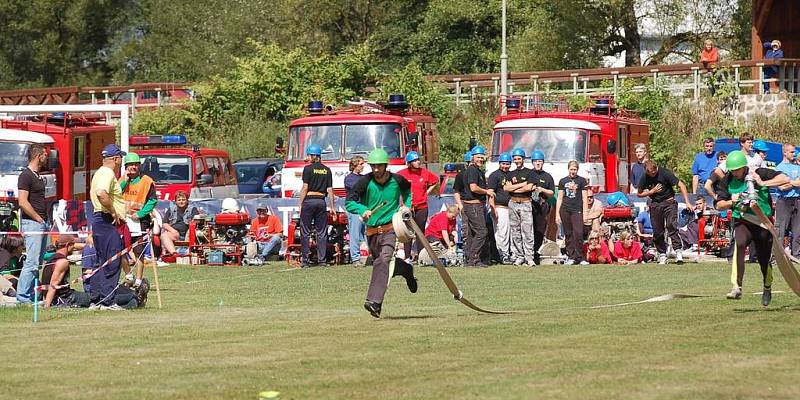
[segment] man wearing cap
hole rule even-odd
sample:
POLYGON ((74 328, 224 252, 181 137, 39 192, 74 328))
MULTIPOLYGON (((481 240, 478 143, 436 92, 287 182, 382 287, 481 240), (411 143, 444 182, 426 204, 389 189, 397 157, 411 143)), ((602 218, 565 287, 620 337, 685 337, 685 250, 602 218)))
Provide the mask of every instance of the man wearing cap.
POLYGON ((489 248, 486 244, 488 233, 485 217, 486 211, 486 196, 495 197, 495 192, 487 187, 486 178, 482 168, 485 162, 485 149, 481 146, 475 146, 472 150, 472 164, 464 171, 464 187, 460 194, 463 205, 462 217, 467 220, 467 226, 465 230, 467 239, 464 251, 466 258, 466 266, 479 267, 487 267, 489 259, 489 248))
POLYGON ((412 293, 417 292, 417 281, 413 274, 413 267, 401 259, 395 257, 395 249, 397 238, 392 223, 393 216, 398 211, 409 212, 412 201, 411 185, 404 177, 387 171, 389 157, 384 149, 375 149, 369 154, 367 162, 371 165, 371 172, 359 179, 348 196, 345 205, 346 211, 360 215, 366 224, 366 235, 373 261, 373 269, 364 307, 373 317, 379 318, 384 297, 391 277, 401 275, 406 279, 407 286, 412 293), (395 262, 394 273, 390 276, 391 262, 395 262))
POLYGON ((667 263, 667 236, 671 239, 672 248, 676 253, 676 260, 679 265, 683 263, 682 251, 683 247, 677 229, 678 207, 675 197, 674 186, 678 186, 688 209, 693 209, 693 204, 689 200, 687 189, 684 183, 679 180, 669 169, 658 167, 654 161, 648 159, 645 163, 645 175, 639 182, 637 196, 642 197, 649 197, 648 201, 654 233, 654 240, 659 256, 658 262, 663 265, 667 263))
POLYGON ((494 190, 496 195, 494 198, 489 197, 489 206, 493 217, 495 241, 501 260, 502 264, 509 264, 513 263, 510 238, 511 232, 509 210, 509 194, 503 189, 510 181, 511 174, 510 169, 512 158, 509 153, 502 153, 498 158, 499 168, 490 174, 487 180, 488 188, 494 190))
MULTIPOLYGON (((406 169, 400 170, 397 174, 405 178, 411 183, 412 199, 412 208, 413 217, 420 229, 424 231, 428 216, 428 195, 435 190, 440 178, 427 169, 422 167, 419 154, 415 151, 411 151, 407 153, 405 160, 407 165, 406 169)), ((404 250, 406 261, 415 260, 420 250, 421 245, 415 239, 413 249, 410 243, 406 243, 404 250)))
MULTIPOLYGON (((90 218, 93 240, 97 254, 98 262, 101 266, 123 249, 123 240, 117 228, 118 225, 123 225, 126 218, 125 204, 121 188, 116 177, 116 171, 120 171, 123 158, 126 154, 115 144, 108 144, 101 153, 103 160, 102 165, 94 174, 91 181, 90 197, 94 212, 90 218)), ((120 257, 108 263, 91 277, 91 292, 92 302, 104 306, 111 306, 114 302, 113 294, 118 285, 120 272, 120 257)))
POLYGON ((278 255, 280 251, 282 243, 282 236, 283 228, 279 218, 275 215, 269 212, 268 208, 264 206, 258 206, 256 210, 257 212, 257 217, 251 221, 249 234, 250 238, 256 242, 258 247, 258 251, 261 259, 265 261, 271 255, 278 255))
POLYGON ((531 157, 533 168, 530 173, 531 181, 533 185, 532 202, 534 246, 534 262, 537 266, 540 262, 540 255, 539 251, 544 241, 550 219, 551 209, 555 200, 555 184, 552 175, 543 170, 544 162, 544 152, 540 150, 534 150, 531 157))
POLYGON ((526 154, 524 150, 520 148, 512 149, 512 159, 516 168, 511 172, 509 181, 505 184, 503 189, 509 193, 509 217, 511 228, 511 237, 513 237, 511 251, 514 265, 520 265, 524 263, 530 266, 535 266, 534 255, 535 257, 533 228, 532 197, 534 185, 531 178, 531 170, 524 167, 526 154))
POLYGON ((309 254, 309 241, 313 225, 316 232, 317 261, 319 266, 327 266, 327 232, 328 212, 326 212, 326 196, 329 202, 329 212, 335 216, 335 208, 331 169, 321 163, 321 147, 315 144, 308 146, 306 153, 310 158, 310 164, 304 167, 302 176, 303 184, 299 197, 299 203, 301 222, 302 244, 302 256, 301 267, 310 267, 309 254))
POLYGON ((789 177, 781 172, 765 168, 750 170, 745 155, 742 151, 734 151, 729 154, 727 161, 728 171, 718 184, 717 199, 715 205, 718 210, 732 209, 735 246, 731 278, 733 287, 727 298, 737 300, 741 298, 743 277, 745 266, 744 254, 745 250, 751 242, 755 243, 756 256, 761 269, 763 280, 762 305, 767 307, 771 300, 772 268, 770 264, 772 253, 772 234, 758 223, 751 222, 755 215, 751 207, 757 205, 768 218, 773 212, 769 191, 769 187, 779 187, 791 182, 789 177), (749 198, 751 194, 756 198, 749 198))
MULTIPOLYGON (((157 205, 158 199, 155 188, 154 181, 149 176, 140 174, 141 161, 138 154, 131 152, 124 156, 125 175, 119 180, 126 208, 128 227, 133 226, 138 229, 131 229, 131 242, 134 243, 142 237, 152 226, 152 220, 150 214, 157 205)), ((123 270, 127 273, 126 280, 133 281, 133 287, 137 287, 142 283, 144 268, 143 255, 146 245, 142 243, 133 247, 127 259, 123 258, 122 263, 123 270), (135 268, 135 279, 130 273, 129 261, 133 261, 135 268)), ((127 246, 132 243, 123 243, 127 246)))
POLYGON ((714 150, 714 139, 711 137, 706 137, 703 142, 703 151, 696 154, 692 166, 692 194, 706 195, 707 194, 704 187, 706 181, 709 177, 711 173, 717 166, 716 152, 714 150))
POLYGON ((23 234, 25 244, 26 256, 18 280, 16 299, 18 303, 29 304, 33 302, 34 292, 34 279, 38 274, 38 270, 48 236, 43 233, 48 230, 47 217, 48 205, 45 197, 46 183, 45 178, 38 174, 46 166, 47 158, 47 152, 45 147, 39 144, 32 144, 28 150, 28 165, 20 173, 17 184, 18 190, 18 198, 20 210, 20 229, 23 234))

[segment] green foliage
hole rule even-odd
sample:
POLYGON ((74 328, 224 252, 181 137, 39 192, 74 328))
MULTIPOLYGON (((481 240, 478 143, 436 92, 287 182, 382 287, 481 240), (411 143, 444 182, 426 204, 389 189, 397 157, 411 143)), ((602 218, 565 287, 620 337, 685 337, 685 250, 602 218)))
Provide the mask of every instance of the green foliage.
POLYGON ((396 93, 401 93, 405 95, 407 100, 414 108, 428 111, 438 119, 446 118, 450 112, 450 106, 451 100, 446 97, 444 89, 439 85, 433 83, 426 79, 425 74, 421 67, 417 63, 413 63, 406 67, 396 69, 390 74, 383 77, 379 83, 378 88, 380 93, 381 99, 387 99, 389 94, 396 93))

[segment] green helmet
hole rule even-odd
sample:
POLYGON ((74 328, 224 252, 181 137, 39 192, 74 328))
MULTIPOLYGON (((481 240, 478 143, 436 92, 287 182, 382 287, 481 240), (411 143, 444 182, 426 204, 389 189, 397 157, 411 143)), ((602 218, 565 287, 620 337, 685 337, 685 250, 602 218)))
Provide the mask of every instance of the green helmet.
POLYGON ((728 171, 733 170, 741 168, 747 166, 747 159, 744 153, 740 150, 736 150, 729 153, 726 160, 726 164, 728 171))
POLYGON ((379 148, 370 152, 368 156, 367 162, 370 164, 388 164, 389 156, 387 152, 383 148, 379 148))
POLYGON ((140 164, 141 162, 139 155, 133 152, 129 152, 124 158, 123 164, 126 165, 134 163, 140 164))

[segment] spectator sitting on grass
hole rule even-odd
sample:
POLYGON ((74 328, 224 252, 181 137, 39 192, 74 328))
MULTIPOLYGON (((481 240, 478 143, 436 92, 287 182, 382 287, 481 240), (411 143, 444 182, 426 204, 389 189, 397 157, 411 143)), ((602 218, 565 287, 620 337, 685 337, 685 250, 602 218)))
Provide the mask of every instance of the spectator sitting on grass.
POLYGON ((612 261, 608 246, 602 238, 602 236, 599 231, 593 231, 589 234, 587 243, 585 246, 585 259, 591 264, 607 264, 612 262, 612 261))
POLYGON ((76 245, 77 236, 73 235, 60 235, 57 241, 55 254, 46 261, 42 273, 42 281, 45 288, 42 292, 45 298, 44 308, 48 308, 53 304, 61 306, 86 308, 90 305, 90 298, 89 294, 71 289, 69 283, 69 272, 70 264, 67 258, 74 250, 78 250, 83 246, 76 245))
POLYGON ((634 235, 627 231, 620 232, 619 240, 614 245, 614 256, 617 260, 617 264, 625 265, 630 264, 634 264, 642 262, 643 256, 641 243, 635 240, 634 235))
POLYGON ((9 282, 15 291, 17 282, 20 275, 22 265, 20 260, 24 251, 24 240, 22 236, 18 235, 8 235, 0 238, 0 274, 3 274, 0 278, 9 282))

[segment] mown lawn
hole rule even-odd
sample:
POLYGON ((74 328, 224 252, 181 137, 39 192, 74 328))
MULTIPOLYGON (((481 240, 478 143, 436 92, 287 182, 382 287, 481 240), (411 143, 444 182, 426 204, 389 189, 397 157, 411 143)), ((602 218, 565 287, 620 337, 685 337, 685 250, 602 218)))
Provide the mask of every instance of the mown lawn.
POLYGON ((123 399, 257 399, 261 390, 281 391, 281 399, 448 399, 632 399, 800 399, 798 381, 800 360, 800 299, 789 292, 776 269, 776 292, 772 305, 765 309, 760 303, 760 272, 748 265, 744 298, 738 302, 723 299, 729 288, 729 266, 722 264, 689 264, 678 266, 503 267, 449 270, 467 298, 484 308, 515 311, 507 315, 481 315, 453 301, 433 268, 418 269, 419 293, 411 295, 400 277, 392 283, 384 303, 384 319, 374 320, 362 307, 371 269, 348 266, 289 271, 284 263, 262 267, 240 268, 172 266, 160 269, 164 309, 157 309, 153 290, 147 309, 131 311, 54 310, 42 315, 39 324, 31 323, 32 308, 0 309, 0 332, 5 356, 0 380, 4 398, 123 399), (590 306, 637 301, 666 293, 687 293, 713 296, 599 309, 590 306))

